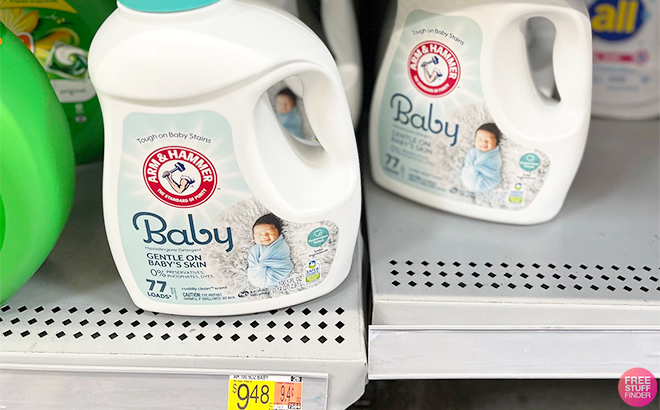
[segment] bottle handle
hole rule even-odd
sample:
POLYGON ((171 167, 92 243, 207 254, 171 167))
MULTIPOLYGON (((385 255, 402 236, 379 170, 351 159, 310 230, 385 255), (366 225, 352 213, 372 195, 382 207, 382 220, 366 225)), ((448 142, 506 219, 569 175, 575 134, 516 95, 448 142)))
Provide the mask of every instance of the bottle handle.
POLYGON ((493 116, 505 133, 510 132, 540 140, 558 139, 574 135, 577 130, 586 130, 590 116, 592 79, 591 27, 584 4, 576 2, 575 7, 532 4, 528 5, 520 4, 504 18, 498 20, 504 23, 495 27, 490 34, 484 33, 483 91, 486 99, 493 102, 489 107, 493 116), (555 25, 556 33, 553 51, 553 66, 557 88, 561 101, 557 102, 542 95, 535 87, 527 60, 525 32, 526 22, 533 17, 545 17, 555 25), (509 121, 498 121, 504 117, 509 121), (506 127, 514 127, 506 131, 506 127))
POLYGON ((362 93, 362 67, 361 54, 359 48, 359 37, 356 17, 351 0, 321 0, 321 20, 328 44, 335 58, 348 100, 354 124, 357 125, 361 109, 362 93))
POLYGON ((262 195, 258 195, 261 202, 279 217, 298 222, 313 222, 349 201, 360 188, 359 166, 354 132, 347 102, 338 74, 327 68, 309 61, 295 61, 285 63, 269 70, 251 84, 253 107, 239 122, 242 127, 239 144, 235 144, 236 156, 240 157, 239 165, 249 163, 250 167, 240 167, 244 177, 251 187, 257 186, 262 195), (302 82, 305 109, 311 128, 322 147, 307 146, 284 134, 265 93, 268 88, 285 79, 294 76, 302 82))

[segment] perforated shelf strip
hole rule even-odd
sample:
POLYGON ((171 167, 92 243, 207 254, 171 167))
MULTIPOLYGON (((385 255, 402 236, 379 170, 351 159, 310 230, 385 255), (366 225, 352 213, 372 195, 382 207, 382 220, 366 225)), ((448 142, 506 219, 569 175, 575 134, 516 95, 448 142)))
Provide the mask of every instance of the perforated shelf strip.
POLYGON ((575 298, 594 299, 603 298, 602 293, 606 291, 615 293, 614 299, 643 299, 645 294, 660 292, 659 280, 656 275, 659 269, 654 270, 648 266, 635 267, 630 265, 623 267, 613 265, 606 267, 599 265, 591 267, 584 264, 573 266, 566 263, 560 266, 551 263, 543 266, 535 262, 528 266, 519 262, 511 265, 505 262, 494 264, 490 262, 479 264, 472 261, 464 264, 454 261, 450 263, 442 261, 431 263, 425 260, 418 262, 407 260, 402 263, 392 258, 388 263, 393 267, 389 272, 392 280, 389 284, 394 287, 409 287, 414 289, 418 286, 423 286, 418 292, 432 292, 434 287, 441 286, 437 293, 460 295, 463 289, 467 293, 474 289, 478 290, 488 286, 496 290, 500 289, 500 296, 507 297, 507 287, 510 291, 525 290, 545 297, 549 293, 575 298))

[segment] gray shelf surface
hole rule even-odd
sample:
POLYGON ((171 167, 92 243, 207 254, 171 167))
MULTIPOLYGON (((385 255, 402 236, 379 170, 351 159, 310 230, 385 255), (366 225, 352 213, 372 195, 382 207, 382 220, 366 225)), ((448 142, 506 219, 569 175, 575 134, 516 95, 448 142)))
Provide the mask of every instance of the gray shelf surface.
POLYGON ((53 252, 35 275, 0 311, 0 402, 3 406, 36 409, 141 408, 140 403, 164 409, 210 409, 227 408, 228 375, 252 373, 303 376, 303 409, 344 409, 360 397, 367 380, 366 347, 361 278, 362 245, 358 244, 351 274, 338 289, 326 296, 301 305, 258 314, 229 317, 187 317, 152 313, 137 308, 131 301, 112 260, 103 228, 101 204, 101 163, 78 167, 76 202, 69 221, 53 252))
POLYGON ((366 180, 366 207, 373 296, 373 309, 369 348, 370 378, 460 377, 618 377, 628 368, 639 366, 660 371, 660 159, 659 121, 631 122, 593 120, 583 161, 560 214, 549 223, 531 226, 514 226, 469 219, 436 210, 408 201, 376 186, 371 180, 366 180), (424 348, 434 344, 438 349, 424 348))

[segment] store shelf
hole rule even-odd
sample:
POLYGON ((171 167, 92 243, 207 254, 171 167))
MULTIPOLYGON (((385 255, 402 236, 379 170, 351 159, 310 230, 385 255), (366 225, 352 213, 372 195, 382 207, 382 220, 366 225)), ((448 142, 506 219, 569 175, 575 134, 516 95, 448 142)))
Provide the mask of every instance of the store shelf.
POLYGON ((366 203, 373 300, 373 311, 369 342, 369 373, 371 379, 476 377, 617 378, 630 367, 641 366, 660 373, 660 265, 659 121, 627 122, 593 120, 584 159, 561 213, 553 220, 541 225, 522 227, 473 220, 430 209, 398 197, 366 181, 366 203))
POLYGON ((345 409, 362 395, 367 378, 366 347, 361 278, 362 245, 358 244, 352 271, 344 283, 331 294, 302 305, 259 314, 231 317, 182 317, 146 312, 133 305, 114 266, 104 233, 101 208, 101 165, 79 166, 76 203, 67 227, 51 255, 37 273, 0 312, 0 404, 8 408, 36 409, 143 408, 176 409, 227 409, 228 377, 235 373, 303 376, 303 409, 345 409))

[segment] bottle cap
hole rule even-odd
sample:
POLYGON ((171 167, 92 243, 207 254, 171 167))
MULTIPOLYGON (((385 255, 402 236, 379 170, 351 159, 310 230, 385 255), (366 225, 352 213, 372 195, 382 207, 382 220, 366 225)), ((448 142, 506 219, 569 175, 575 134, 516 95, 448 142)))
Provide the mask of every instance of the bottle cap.
POLYGON ((131 9, 138 11, 145 12, 162 13, 183 11, 190 10, 206 6, 217 2, 221 0, 118 0, 119 3, 131 9))

